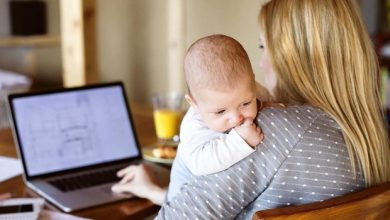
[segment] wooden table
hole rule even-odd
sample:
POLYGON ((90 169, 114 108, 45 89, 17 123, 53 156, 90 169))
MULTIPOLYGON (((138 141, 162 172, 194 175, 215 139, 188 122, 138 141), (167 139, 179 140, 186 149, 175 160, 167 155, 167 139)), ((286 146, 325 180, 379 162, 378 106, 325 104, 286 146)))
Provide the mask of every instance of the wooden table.
MULTIPOLYGON (((72 213, 70 213, 79 216, 94 219, 142 219, 155 213, 159 210, 159 206, 154 205, 148 200, 137 198, 133 198, 126 201, 113 203, 106 205, 83 210, 72 213)), ((133 119, 135 122, 136 131, 141 145, 146 145, 154 143, 156 139, 152 116, 152 110, 148 107, 132 106, 132 111, 133 119)), ((21 176, 16 177, 0 183, 0 193, 9 192, 13 193, 13 197, 25 197, 29 195, 27 189, 24 184, 21 176)), ((0 156, 17 157, 16 151, 11 130, 9 129, 0 130, 0 156)))

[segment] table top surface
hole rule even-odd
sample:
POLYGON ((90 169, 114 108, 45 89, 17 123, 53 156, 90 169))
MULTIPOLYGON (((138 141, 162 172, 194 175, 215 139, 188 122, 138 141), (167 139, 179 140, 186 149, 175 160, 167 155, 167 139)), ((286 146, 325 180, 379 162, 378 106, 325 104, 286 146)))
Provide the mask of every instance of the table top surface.
MULTIPOLYGON (((159 210, 159 207, 147 200, 138 198, 132 198, 125 201, 117 202, 78 211, 70 214, 93 219, 142 219, 155 213, 159 210)), ((156 138, 152 115, 152 110, 148 107, 133 106, 131 108, 137 134, 141 146, 152 144, 156 142, 156 138)), ((26 197, 31 195, 25 185, 21 176, 18 176, 0 183, 0 193, 11 192, 14 197, 26 197)), ((0 132, 0 156, 17 157, 15 146, 12 135, 11 129, 2 129, 0 132)), ((47 208, 51 209, 54 207, 47 206, 47 208)))

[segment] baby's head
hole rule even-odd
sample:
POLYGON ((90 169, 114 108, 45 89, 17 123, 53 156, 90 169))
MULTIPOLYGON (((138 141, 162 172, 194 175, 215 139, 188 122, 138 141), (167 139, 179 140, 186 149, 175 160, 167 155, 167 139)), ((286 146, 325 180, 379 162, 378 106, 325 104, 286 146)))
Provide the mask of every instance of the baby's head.
POLYGON ((225 132, 241 124, 245 118, 255 119, 257 112, 257 106, 255 89, 256 85, 254 76, 250 61, 248 56, 241 44, 232 38, 224 35, 211 35, 198 40, 190 46, 185 57, 184 65, 186 80, 189 92, 186 96, 186 99, 196 112, 200 113, 202 119, 210 129, 220 132, 225 132))

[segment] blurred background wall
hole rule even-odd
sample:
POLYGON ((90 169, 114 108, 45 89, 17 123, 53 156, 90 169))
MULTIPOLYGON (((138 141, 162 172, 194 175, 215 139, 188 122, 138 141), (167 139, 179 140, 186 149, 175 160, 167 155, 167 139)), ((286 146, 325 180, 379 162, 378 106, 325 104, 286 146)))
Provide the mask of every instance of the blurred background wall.
MULTIPOLYGON (((170 45, 169 38, 170 25, 169 14, 172 9, 172 0, 96 0, 96 30, 98 54, 97 58, 99 79, 103 82, 115 81, 119 80, 124 82, 131 101, 149 105, 151 96, 154 92, 172 90, 168 82, 176 79, 171 74, 173 64, 181 70, 181 63, 179 58, 175 64, 170 63, 168 54, 170 45)), ((258 45, 258 29, 257 18, 260 5, 267 0, 179 0, 182 6, 175 9, 180 11, 182 23, 178 28, 182 28, 181 50, 183 54, 188 46, 198 38, 212 34, 225 34, 233 37, 243 44, 249 55, 257 80, 262 83, 262 77, 258 67, 259 52, 258 45)), ((0 47, 0 69, 5 69, 33 76, 34 82, 33 87, 37 88, 52 87, 58 87, 62 85, 61 43, 57 45, 34 47, 23 46, 11 47, 0 47)), ((60 19, 59 0, 45 0, 47 7, 47 15, 48 34, 60 36, 60 19)), ((360 0, 370 33, 375 34, 378 28, 378 10, 380 0, 360 0)), ((6 37, 10 35, 8 2, 11 0, 0 0, 0 37, 6 37)), ((185 91, 185 85, 182 78, 174 82, 174 89, 185 91)))

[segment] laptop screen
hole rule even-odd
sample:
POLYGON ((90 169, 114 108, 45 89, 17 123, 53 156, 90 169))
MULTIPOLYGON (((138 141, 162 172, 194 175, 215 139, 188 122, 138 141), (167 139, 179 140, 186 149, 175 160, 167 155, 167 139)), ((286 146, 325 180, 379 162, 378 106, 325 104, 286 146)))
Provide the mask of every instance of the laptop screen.
POLYGON ((10 97, 10 102, 14 123, 15 130, 17 134, 21 153, 24 159, 24 164, 29 176, 40 175, 109 162, 141 156, 131 121, 122 84, 114 84, 109 86, 100 86, 66 90, 55 92, 23 96, 10 97))

